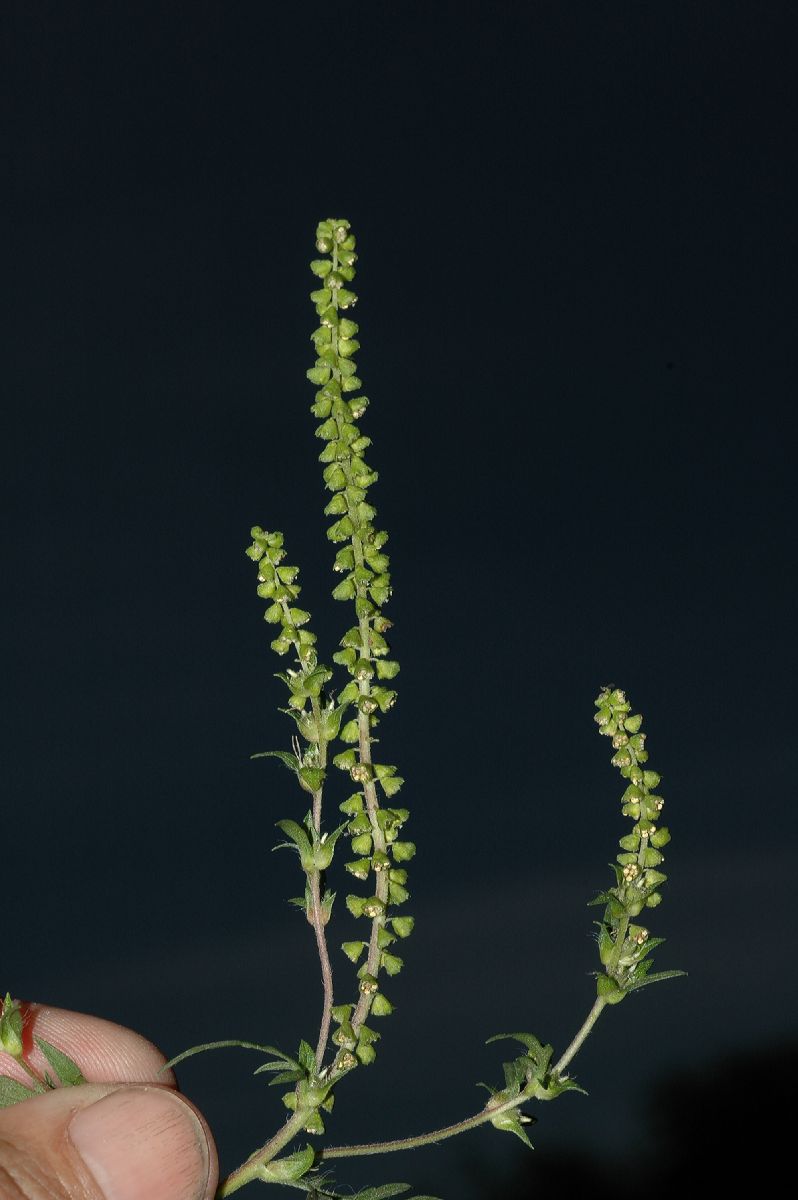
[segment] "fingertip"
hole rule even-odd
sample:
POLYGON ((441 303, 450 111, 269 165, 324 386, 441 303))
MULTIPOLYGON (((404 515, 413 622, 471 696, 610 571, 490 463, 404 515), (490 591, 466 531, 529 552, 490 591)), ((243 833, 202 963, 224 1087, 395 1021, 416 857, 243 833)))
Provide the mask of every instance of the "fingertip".
POLYGON ((159 1049, 145 1037, 125 1027, 100 1017, 31 1002, 22 1004, 23 1024, 23 1042, 26 1052, 26 1058, 35 1069, 42 1071, 48 1066, 36 1042, 38 1037, 52 1044, 73 1059, 89 1083, 155 1083, 174 1088, 177 1082, 171 1069, 161 1070, 167 1060, 159 1049))

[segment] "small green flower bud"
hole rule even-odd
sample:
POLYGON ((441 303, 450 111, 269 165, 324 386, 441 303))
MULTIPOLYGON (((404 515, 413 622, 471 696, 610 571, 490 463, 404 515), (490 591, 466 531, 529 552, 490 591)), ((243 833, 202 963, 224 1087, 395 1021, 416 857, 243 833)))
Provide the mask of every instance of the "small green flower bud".
POLYGON ((377 992, 372 1002, 370 1011, 372 1016, 386 1016, 393 1012, 393 1006, 383 994, 377 992))
POLYGON ((359 690, 355 681, 350 681, 338 695, 339 704, 348 704, 356 700, 359 695, 359 690))
POLYGON ((619 839, 619 844, 624 851, 634 851, 638 848, 640 840, 640 835, 634 832, 619 839))
POLYGON ((615 749, 619 749, 627 745, 630 740, 627 734, 619 730, 612 738, 612 744, 615 749))
POLYGON ((650 842, 653 847, 660 848, 666 845, 671 839, 668 827, 662 826, 655 831, 650 837, 650 842))
POLYGON ((373 1046, 369 1045, 358 1044, 356 1051, 357 1058, 362 1065, 370 1065, 376 1059, 376 1052, 373 1046))
POLYGON ((399 957, 383 951, 380 956, 380 965, 386 972, 390 976, 395 976, 401 971, 403 964, 403 960, 399 957))
POLYGON ((372 688, 371 695, 378 705, 381 712, 386 713, 395 705, 397 697, 397 692, 377 686, 372 688))
POLYGON ((371 854, 372 848, 372 836, 368 833, 364 833, 353 837, 351 845, 353 853, 360 855, 367 856, 371 854))
POLYGON ((347 722, 340 731, 340 737, 342 741, 349 743, 357 743, 359 739, 358 720, 354 719, 347 722))
POLYGON ((351 770, 352 766, 356 763, 356 753, 355 749, 351 748, 334 756, 333 761, 333 765, 343 770, 351 770))
POLYGON ((366 973, 359 979, 359 991, 365 995, 371 995, 377 992, 378 988, 378 983, 376 978, 370 974, 366 973))
POLYGON ((356 1040, 352 1026, 348 1023, 343 1025, 332 1034, 332 1040, 335 1045, 349 1049, 354 1049, 356 1044, 356 1040))
POLYGON ((654 892, 646 898, 645 905, 651 908, 657 907, 661 903, 662 899, 661 893, 654 892))
POLYGON ((624 748, 617 751, 615 755, 612 757, 611 761, 614 766, 623 768, 631 765, 631 758, 628 749, 624 748))
POLYGON ((371 866, 374 871, 379 873, 390 868, 391 862, 388 856, 382 852, 376 852, 372 857, 371 862, 371 866))
POLYGON ((366 902, 364 897, 353 895, 348 895, 345 902, 347 908, 354 917, 358 918, 363 915, 366 902))
POLYGON ((367 880, 370 871, 371 865, 369 858, 361 858, 345 864, 346 870, 360 880, 367 880))
POLYGON ((391 852, 396 862, 403 862, 411 860, 416 852, 416 847, 414 843, 407 841, 394 841, 391 846, 391 852))
POLYGON ((398 883, 392 882, 389 885, 389 899, 391 904, 399 905, 403 903, 408 899, 410 894, 405 887, 398 883))
POLYGON ((643 782, 647 790, 655 789, 661 781, 661 776, 656 771, 650 770, 645 770, 643 773, 643 782))
POLYGON ((364 802, 363 796, 361 792, 356 792, 339 805, 339 810, 346 815, 354 816, 363 812, 364 802))
POLYGON ((349 1050, 345 1050, 336 1057, 336 1069, 340 1071, 349 1071, 358 1065, 358 1060, 349 1050))
POLYGON ((364 902, 363 909, 363 914, 371 918, 376 918, 382 916, 385 911, 385 906, 384 902, 375 896, 364 902))
POLYGON ((350 960, 351 962, 356 963, 366 947, 365 941, 350 941, 342 944, 341 948, 350 960))
POLYGON ((414 926, 414 918, 410 916, 402 916, 398 917, 393 917, 390 921, 391 927, 399 938, 407 938, 411 933, 414 926))

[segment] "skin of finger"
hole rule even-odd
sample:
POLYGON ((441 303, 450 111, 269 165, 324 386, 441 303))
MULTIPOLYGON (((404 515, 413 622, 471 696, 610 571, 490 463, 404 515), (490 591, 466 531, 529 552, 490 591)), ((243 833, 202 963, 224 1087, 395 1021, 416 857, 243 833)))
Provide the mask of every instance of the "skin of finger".
MULTIPOLYGON (((101 1200, 96 1183, 71 1144, 68 1133, 69 1123, 76 1112, 100 1100, 119 1088, 113 1085, 87 1084, 79 1087, 62 1089, 18 1104, 0 1111, 0 1196, 5 1197, 7 1193, 1 1189, 4 1181, 15 1181, 22 1190, 20 1195, 69 1196, 71 1200, 101 1200), (34 1107, 43 1103, 48 1106, 48 1121, 44 1124, 35 1120, 34 1107)), ((207 1135, 210 1149, 210 1173, 206 1197, 214 1196, 218 1181, 218 1166, 213 1139, 204 1119, 191 1102, 183 1099, 199 1118, 207 1135)))
MULTIPOLYGON (((39 1037, 60 1049, 76 1062, 87 1081, 91 1083, 155 1083, 172 1087, 177 1085, 172 1070, 158 1073, 166 1060, 158 1049, 144 1037, 127 1028, 101 1018, 35 1003, 22 1003, 24 1059, 40 1074, 49 1067, 34 1039, 39 1037)), ((24 1083, 30 1083, 29 1077, 10 1055, 0 1052, 0 1072, 24 1083)))

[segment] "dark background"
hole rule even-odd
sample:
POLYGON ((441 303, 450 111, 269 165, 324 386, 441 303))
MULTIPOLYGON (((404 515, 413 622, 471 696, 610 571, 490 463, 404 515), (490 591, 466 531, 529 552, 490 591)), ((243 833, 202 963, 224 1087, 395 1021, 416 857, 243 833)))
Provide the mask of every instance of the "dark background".
MULTIPOLYGON (((232 1035, 287 1047, 315 1037, 321 1000, 310 930, 284 901, 299 889, 295 860, 271 853, 277 818, 302 815, 302 799, 279 764, 248 761, 255 750, 287 746, 290 733, 246 547, 251 523, 283 529, 327 657, 348 620, 333 601, 308 368, 315 221, 343 214, 358 235, 361 354, 380 519, 391 533, 393 648, 402 665, 399 706, 382 727, 385 760, 399 763, 419 853, 410 867, 416 925, 376 1066, 349 1079, 329 1128, 334 1142, 398 1135, 450 1122, 482 1105, 475 1080, 499 1081, 502 1048, 482 1044, 495 1031, 530 1029, 562 1050, 591 1004, 595 958, 587 900, 604 885, 620 833, 619 781, 591 719, 599 685, 622 684, 643 712, 673 834, 664 903, 648 923, 668 940, 658 964, 691 972, 607 1012, 574 1065, 589 1093, 540 1109, 534 1158, 490 1128, 417 1156, 344 1166, 342 1183, 404 1178, 448 1196, 522 1195, 527 1164, 587 1162, 583 1191, 642 1148, 657 1170, 672 1151, 651 1092, 724 1127, 739 1147, 789 1061, 795 1032, 794 465, 796 24, 791 3, 294 3, 24 3, 6 19, 7 156, 3 336, 3 987, 21 996, 99 1014, 139 1029, 171 1055, 193 1043, 232 1035)), ((213 1122, 227 1171, 271 1132, 284 1112, 243 1050, 187 1063, 180 1081, 213 1122)), ((333 958, 343 1000, 354 973, 338 951, 333 958)), ((333 947, 352 927, 342 905, 333 947)))

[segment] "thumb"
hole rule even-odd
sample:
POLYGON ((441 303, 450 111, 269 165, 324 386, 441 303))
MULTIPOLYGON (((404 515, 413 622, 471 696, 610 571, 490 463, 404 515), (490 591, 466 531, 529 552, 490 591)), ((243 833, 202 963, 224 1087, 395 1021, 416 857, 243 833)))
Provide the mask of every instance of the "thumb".
POLYGON ((0 1200, 142 1200, 211 1200, 217 1181, 216 1153, 205 1124, 186 1100, 170 1088, 155 1085, 129 1086, 89 1084, 60 1089, 0 1110, 0 1200))

